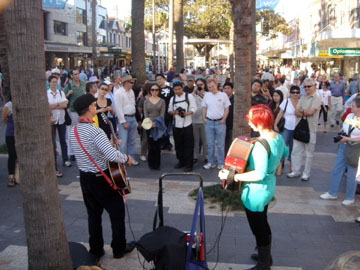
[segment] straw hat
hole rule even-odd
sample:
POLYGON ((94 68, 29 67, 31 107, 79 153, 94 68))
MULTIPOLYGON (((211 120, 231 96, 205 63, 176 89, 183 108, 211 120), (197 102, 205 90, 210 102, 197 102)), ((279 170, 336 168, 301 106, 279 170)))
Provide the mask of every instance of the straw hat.
POLYGON ((142 127, 146 130, 148 130, 152 128, 153 122, 150 118, 145 118, 142 123, 142 127))

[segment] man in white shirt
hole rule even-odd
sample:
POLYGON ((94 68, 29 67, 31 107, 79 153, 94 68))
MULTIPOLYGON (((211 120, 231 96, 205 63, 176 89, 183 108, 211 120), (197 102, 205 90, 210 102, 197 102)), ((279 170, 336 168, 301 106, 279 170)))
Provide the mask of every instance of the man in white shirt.
POLYGON ((188 172, 192 171, 193 163, 193 157, 194 143, 192 121, 192 115, 196 110, 196 102, 192 94, 185 93, 183 89, 183 85, 180 81, 173 84, 173 89, 175 94, 170 100, 168 109, 168 113, 174 116, 173 136, 174 136, 176 155, 179 162, 175 166, 175 168, 180 168, 185 167, 184 171, 188 172))
POLYGON ((217 146, 217 157, 218 169, 224 169, 224 150, 226 130, 226 119, 228 115, 229 111, 229 107, 231 104, 228 97, 225 93, 219 91, 217 86, 217 82, 215 78, 209 78, 207 81, 209 92, 205 94, 202 104, 203 109, 202 114, 205 125, 205 129, 208 146, 208 163, 203 166, 205 170, 206 169, 215 168, 215 146, 217 146))
POLYGON ((282 77, 278 79, 278 80, 280 84, 281 85, 277 87, 276 90, 280 90, 283 94, 283 99, 286 100, 289 96, 289 89, 284 85, 285 81, 285 77, 282 77))
MULTIPOLYGON (((128 76, 123 77, 123 86, 115 94, 115 108, 116 114, 118 118, 119 124, 119 139, 123 140, 120 147, 120 151, 129 155, 134 158, 135 145, 136 141, 137 123, 135 115, 136 114, 135 97, 134 93, 132 88, 135 82, 131 75, 126 75, 128 76)), ((133 161, 133 165, 138 165, 139 163, 134 159, 133 161)))

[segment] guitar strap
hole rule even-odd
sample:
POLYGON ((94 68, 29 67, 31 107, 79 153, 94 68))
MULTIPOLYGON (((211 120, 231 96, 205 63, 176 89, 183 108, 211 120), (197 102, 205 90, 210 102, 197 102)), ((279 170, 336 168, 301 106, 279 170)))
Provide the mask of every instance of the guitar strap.
MULTIPOLYGON (((74 134, 82 150, 87 156, 89 159, 99 171, 105 179, 111 188, 115 190, 115 191, 119 191, 119 189, 111 180, 97 164, 91 155, 87 152, 82 143, 79 136, 78 131, 78 125, 75 125, 74 128, 74 134)), ((123 193, 122 195, 124 195, 123 193)))

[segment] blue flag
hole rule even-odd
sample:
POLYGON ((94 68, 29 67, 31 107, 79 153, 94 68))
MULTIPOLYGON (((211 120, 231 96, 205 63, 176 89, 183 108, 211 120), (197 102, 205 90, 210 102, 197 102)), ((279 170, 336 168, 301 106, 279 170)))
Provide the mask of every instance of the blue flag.
POLYGON ((275 9, 279 1, 280 0, 256 0, 256 10, 269 9, 275 9))
POLYGON ((49 8, 64 9, 66 4, 66 0, 43 0, 43 8, 49 8))

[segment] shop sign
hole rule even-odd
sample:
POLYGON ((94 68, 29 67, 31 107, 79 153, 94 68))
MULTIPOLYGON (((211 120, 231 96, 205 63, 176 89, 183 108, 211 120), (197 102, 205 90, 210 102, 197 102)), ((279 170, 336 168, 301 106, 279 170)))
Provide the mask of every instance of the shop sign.
POLYGON ((329 48, 329 55, 342 56, 360 56, 360 48, 329 48))
POLYGON ((335 55, 329 55, 329 51, 327 50, 319 50, 318 53, 317 57, 320 58, 343 58, 343 56, 335 55))
POLYGON ((41 1, 43 2, 43 8, 48 8, 63 9, 65 8, 66 2, 68 0, 45 0, 41 1))

